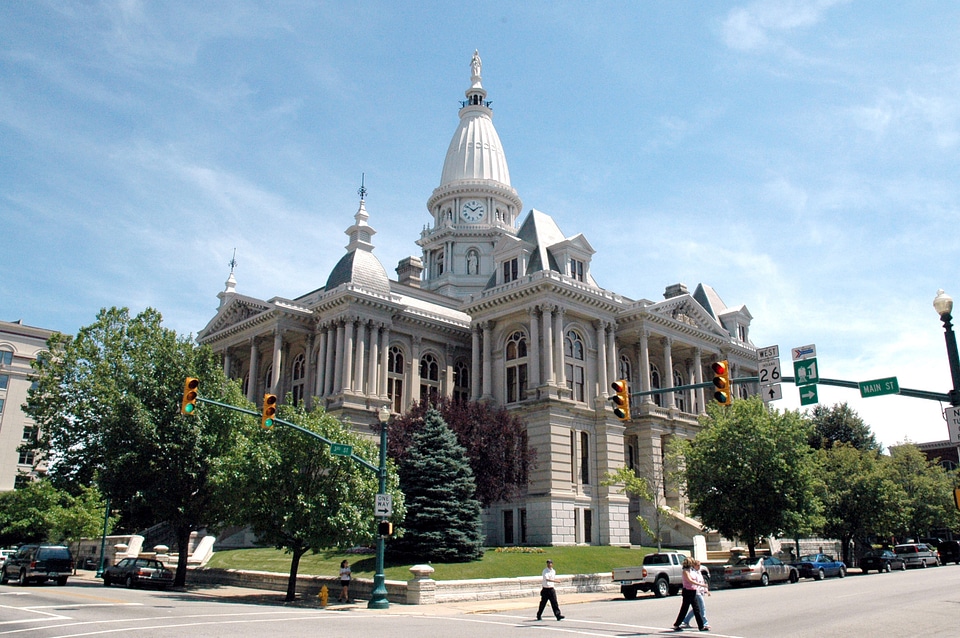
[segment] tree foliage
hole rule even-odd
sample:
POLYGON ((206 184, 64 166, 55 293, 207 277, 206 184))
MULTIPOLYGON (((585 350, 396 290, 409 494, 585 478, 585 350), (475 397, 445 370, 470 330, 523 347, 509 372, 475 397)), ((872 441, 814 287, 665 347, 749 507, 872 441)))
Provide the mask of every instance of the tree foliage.
POLYGON ((423 422, 428 411, 432 408, 438 410, 444 421, 455 434, 458 442, 465 448, 476 484, 476 497, 484 508, 501 501, 508 501, 524 492, 535 460, 535 451, 529 447, 525 425, 520 419, 503 408, 484 402, 456 401, 442 398, 434 404, 416 403, 408 413, 393 420, 389 425, 388 450, 389 456, 399 463, 404 459, 412 443, 414 434, 423 422))
POLYGON ((662 492, 656 478, 642 475, 628 467, 621 467, 617 471, 608 473, 601 481, 601 486, 620 486, 619 492, 649 503, 654 507, 654 517, 652 525, 642 514, 635 518, 642 528, 656 543, 658 553, 662 548, 663 522, 669 513, 662 503, 662 492))
POLYGON ((850 540, 865 544, 871 537, 889 538, 905 523, 906 494, 891 471, 888 457, 884 457, 874 450, 862 450, 849 443, 841 443, 816 452, 820 461, 822 484, 821 498, 824 504, 825 521, 820 533, 830 538, 836 538, 842 541, 845 562, 850 559, 848 552, 850 540))
POLYGON ((881 447, 869 427, 856 412, 846 403, 840 403, 830 407, 817 404, 808 415, 813 427, 809 439, 809 445, 815 449, 829 449, 835 445, 848 444, 859 450, 869 450, 880 451, 881 447))
POLYGON ((40 542, 77 543, 81 538, 98 536, 102 533, 105 504, 101 495, 95 487, 80 486, 77 495, 56 489, 48 479, 40 478, 17 490, 0 493, 0 545, 8 546, 17 543, 40 542))
MULTIPOLYGON (((228 507, 225 522, 240 525, 250 525, 260 542, 290 552, 292 556, 286 600, 294 600, 300 559, 308 551, 316 552, 328 548, 347 548, 373 542, 375 534, 374 503, 379 486, 378 475, 347 457, 334 456, 323 442, 295 429, 281 424, 267 432, 250 418, 238 431, 236 448, 218 467, 215 480, 228 507)), ((379 450, 371 441, 358 435, 320 408, 308 413, 301 407, 291 407, 288 402, 279 408, 278 417, 318 434, 331 441, 353 445, 353 453, 377 467, 379 450)), ((388 465, 387 490, 393 497, 393 520, 400 521, 404 515, 404 503, 396 471, 388 465)))
POLYGON ((716 529, 727 538, 737 538, 746 543, 752 557, 758 541, 765 536, 776 535, 788 530, 797 517, 808 516, 816 500, 813 494, 814 476, 811 470, 811 451, 807 443, 809 426, 796 411, 779 412, 766 407, 759 397, 736 401, 728 408, 711 402, 701 422, 703 428, 694 439, 680 443, 680 452, 683 458, 685 484, 693 512, 705 525, 716 529))
POLYGON ((906 443, 891 448, 890 462, 893 479, 905 493, 906 501, 903 509, 904 517, 900 535, 918 537, 935 528, 955 529, 960 523, 960 515, 953 501, 953 490, 956 479, 956 472, 948 472, 938 462, 928 460, 924 454, 914 445, 906 443))
POLYGON ((476 497, 476 487, 472 470, 465 450, 436 409, 428 409, 421 424, 413 434, 411 444, 399 467, 400 485, 406 497, 407 513, 403 536, 392 543, 391 550, 421 560, 445 562, 464 562, 480 558, 483 552, 480 504, 476 497))
POLYGON ((49 474, 55 485, 62 487, 97 484, 101 492, 121 511, 121 527, 133 530, 165 520, 175 529, 180 554, 175 583, 183 586, 185 578, 190 532, 215 519, 217 504, 209 478, 212 461, 226 452, 232 440, 231 431, 241 420, 240 413, 207 405, 190 417, 178 414, 185 376, 199 377, 201 396, 240 405, 246 402, 235 383, 227 383, 218 357, 207 347, 199 347, 191 340, 163 327, 161 313, 149 308, 132 318, 127 309, 102 309, 93 324, 81 328, 74 338, 54 334, 48 342, 49 355, 36 360, 37 383, 28 395, 27 411, 41 429, 37 445, 49 463, 49 474))

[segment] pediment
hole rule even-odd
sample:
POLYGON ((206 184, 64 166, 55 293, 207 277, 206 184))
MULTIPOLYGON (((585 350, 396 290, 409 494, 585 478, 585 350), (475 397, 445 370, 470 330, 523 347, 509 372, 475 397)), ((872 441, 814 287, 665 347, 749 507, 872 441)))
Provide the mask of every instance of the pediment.
POLYGON ((257 299, 240 295, 235 295, 220 308, 217 313, 199 333, 198 338, 216 333, 243 322, 254 316, 259 315, 272 310, 274 306, 267 302, 257 299))
POLYGON ((668 299, 648 307, 647 310, 651 313, 708 333, 729 336, 727 330, 716 320, 689 294, 685 294, 668 299))

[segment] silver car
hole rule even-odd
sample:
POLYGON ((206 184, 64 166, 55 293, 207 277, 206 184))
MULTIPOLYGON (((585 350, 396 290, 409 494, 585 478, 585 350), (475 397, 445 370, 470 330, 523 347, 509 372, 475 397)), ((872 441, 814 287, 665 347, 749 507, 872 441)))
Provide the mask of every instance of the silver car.
POLYGON ((795 584, 799 579, 799 573, 796 567, 784 563, 774 556, 757 556, 753 558, 746 556, 741 556, 729 565, 725 566, 724 577, 732 588, 747 583, 754 583, 764 587, 772 582, 787 581, 795 584))
POLYGON ((925 568, 929 566, 940 566, 940 561, 938 552, 925 543, 909 543, 895 546, 894 551, 897 555, 903 558, 907 567, 920 567, 925 568))

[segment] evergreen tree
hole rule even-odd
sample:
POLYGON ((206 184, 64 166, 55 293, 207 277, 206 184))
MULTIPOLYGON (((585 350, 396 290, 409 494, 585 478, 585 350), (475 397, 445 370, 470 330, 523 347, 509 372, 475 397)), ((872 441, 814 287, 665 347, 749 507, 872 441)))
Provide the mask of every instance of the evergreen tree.
POLYGON ((421 429, 413 435, 411 447, 399 467, 400 486, 406 497, 407 514, 404 524, 404 535, 390 545, 392 551, 423 561, 452 562, 465 562, 479 558, 483 553, 480 503, 476 497, 476 485, 466 452, 436 409, 426 411, 421 429))

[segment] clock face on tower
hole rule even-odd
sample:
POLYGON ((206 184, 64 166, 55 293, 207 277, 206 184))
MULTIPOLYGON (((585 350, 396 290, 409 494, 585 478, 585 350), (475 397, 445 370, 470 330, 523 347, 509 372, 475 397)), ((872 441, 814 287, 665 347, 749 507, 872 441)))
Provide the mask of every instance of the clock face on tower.
POLYGON ((485 207, 483 203, 477 200, 469 200, 463 204, 461 211, 461 217, 468 222, 476 222, 482 219, 485 213, 485 207))

